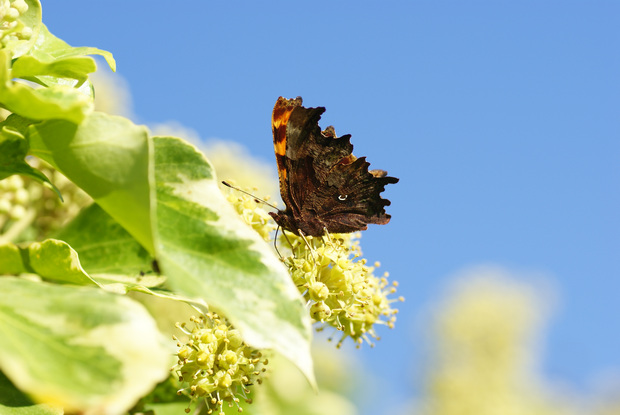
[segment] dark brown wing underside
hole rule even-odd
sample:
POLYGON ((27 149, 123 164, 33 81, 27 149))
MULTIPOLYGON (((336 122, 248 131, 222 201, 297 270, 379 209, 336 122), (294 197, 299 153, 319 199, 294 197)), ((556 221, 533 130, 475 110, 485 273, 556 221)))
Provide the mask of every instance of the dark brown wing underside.
POLYGON ((366 229, 368 224, 387 224, 390 219, 384 208, 391 203, 379 196, 388 183, 396 183, 399 179, 386 176, 386 172, 379 170, 368 171, 369 164, 364 157, 357 159, 352 154, 353 146, 350 142, 350 134, 338 138, 331 127, 322 133, 318 123, 324 108, 302 108, 299 97, 288 116, 285 128, 276 128, 276 117, 278 106, 291 105, 291 100, 278 101, 274 110, 274 142, 280 175, 280 185, 282 197, 286 205, 286 211, 271 214, 279 225, 297 234, 299 229, 306 235, 320 236, 326 228, 329 233, 346 233, 366 229), (278 143, 285 142, 285 148, 278 147, 278 143))

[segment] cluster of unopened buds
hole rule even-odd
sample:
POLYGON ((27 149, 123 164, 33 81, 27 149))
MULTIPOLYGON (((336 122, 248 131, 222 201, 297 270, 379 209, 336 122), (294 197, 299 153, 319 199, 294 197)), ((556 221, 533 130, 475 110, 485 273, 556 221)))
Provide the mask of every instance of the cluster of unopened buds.
POLYGON ((25 217, 28 213, 27 208, 31 199, 31 193, 25 188, 23 178, 18 175, 14 175, 0 181, 0 230, 2 230, 4 224, 10 221, 17 221, 25 217))
POLYGON ((28 4, 23 0, 16 0, 12 1, 8 0, 0 0, 0 42, 4 47, 9 41, 18 39, 23 40, 31 39, 32 33, 32 29, 24 25, 20 18, 24 14, 28 11, 28 4))
POLYGON ((23 240, 43 239, 63 226, 72 219, 86 206, 92 203, 92 199, 83 191, 64 176, 47 164, 36 158, 28 158, 28 164, 41 171, 59 190, 63 197, 62 202, 56 192, 29 177, 18 175, 13 175, 0 181, 0 241, 7 242, 17 242, 23 240))
MULTIPOLYGON (((226 187, 221 188, 225 193, 227 199, 246 223, 250 225, 265 241, 270 241, 273 232, 277 226, 266 210, 262 207, 262 203, 255 198, 245 193, 226 187)), ((268 200, 267 196, 264 200, 268 200)), ((255 192, 257 189, 253 189, 255 192)))
MULTIPOLYGON (((212 414, 215 408, 219 408, 221 414, 226 401, 229 407, 236 405, 240 413, 239 397, 250 403, 248 386, 262 383, 262 378, 268 361, 259 350, 253 348, 244 343, 238 330, 234 329, 228 322, 214 313, 210 312, 191 318, 191 327, 184 323, 177 325, 188 338, 181 340, 175 337, 178 348, 178 362, 172 369, 183 386, 179 393, 188 395, 191 399, 190 406, 194 404, 205 407, 208 414, 212 414)), ((188 406, 186 412, 191 411, 188 406)))

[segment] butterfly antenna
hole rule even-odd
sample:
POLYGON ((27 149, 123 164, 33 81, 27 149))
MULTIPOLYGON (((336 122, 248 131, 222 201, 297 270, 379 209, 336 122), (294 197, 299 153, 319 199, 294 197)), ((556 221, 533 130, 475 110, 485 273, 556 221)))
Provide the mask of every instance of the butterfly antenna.
POLYGON ((265 204, 279 211, 280 209, 276 206, 262 199, 257 197, 254 195, 242 189, 228 183, 226 181, 222 181, 222 185, 223 184, 228 187, 243 193, 254 198, 255 201, 264 203, 265 204))

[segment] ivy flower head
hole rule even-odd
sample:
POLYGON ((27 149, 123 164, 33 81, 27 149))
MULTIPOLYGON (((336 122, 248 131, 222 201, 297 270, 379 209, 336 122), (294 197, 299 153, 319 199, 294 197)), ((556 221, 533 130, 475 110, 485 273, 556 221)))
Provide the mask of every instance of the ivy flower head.
POLYGON ((281 240, 291 242, 292 254, 283 261, 290 270, 293 280, 309 305, 311 317, 316 321, 324 324, 319 331, 330 325, 343 333, 338 342, 338 348, 347 337, 351 337, 359 347, 364 340, 373 347, 373 339, 379 339, 374 327, 376 323, 393 328, 397 311, 390 306, 396 301, 403 301, 403 297, 395 298, 387 298, 396 292, 397 282, 389 284, 387 272, 380 277, 374 276, 374 271, 380 265, 368 266, 366 260, 362 258, 359 243, 360 234, 336 234, 319 237, 299 237, 289 233, 281 240))
POLYGON ((178 362, 172 369, 178 376, 180 382, 185 386, 179 393, 189 395, 193 403, 206 406, 208 415, 213 413, 213 409, 218 407, 223 414, 223 403, 227 401, 231 408, 235 403, 238 408, 239 396, 250 403, 248 386, 257 383, 262 383, 262 377, 268 360, 263 358, 261 352, 248 346, 244 343, 238 330, 234 329, 226 320, 213 313, 190 318, 194 327, 189 327, 185 324, 178 324, 179 328, 187 335, 188 339, 184 344, 175 337, 178 342, 178 362))
MULTIPOLYGON (((264 208, 262 203, 258 201, 253 197, 236 189, 232 189, 228 187, 222 186, 221 188, 228 200, 233 206, 237 212, 243 219, 248 224, 266 241, 270 241, 272 233, 277 227, 272 218, 264 208)), ((264 197, 263 200, 268 200, 270 197, 264 197)), ((256 189, 251 190, 256 191, 256 189)))
POLYGON ((41 171, 59 190, 63 196, 64 202, 60 200, 54 191, 29 177, 17 175, 13 175, 0 181, 0 242, 17 242, 30 239, 43 239, 63 226, 76 216, 83 208, 92 203, 92 199, 88 195, 59 172, 46 163, 34 157, 26 159, 32 167, 41 171))

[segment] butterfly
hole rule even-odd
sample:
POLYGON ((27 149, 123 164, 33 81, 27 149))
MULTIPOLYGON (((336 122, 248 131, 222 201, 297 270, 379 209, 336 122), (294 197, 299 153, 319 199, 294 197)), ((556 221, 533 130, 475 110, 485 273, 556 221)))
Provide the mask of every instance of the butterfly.
POLYGON ((287 99, 279 97, 274 107, 272 117, 273 140, 278 170, 281 196, 286 207, 284 211, 270 212, 276 223, 283 228, 297 235, 321 236, 325 233, 347 233, 367 229, 367 224, 387 224, 391 218, 385 211, 385 206, 390 205, 390 201, 379 196, 387 184, 397 183, 399 179, 388 176, 386 170, 368 170, 369 164, 364 157, 357 158, 352 154, 353 146, 350 142, 350 134, 337 137, 333 125, 322 131, 318 123, 325 107, 308 108, 302 107, 302 98, 287 99))

